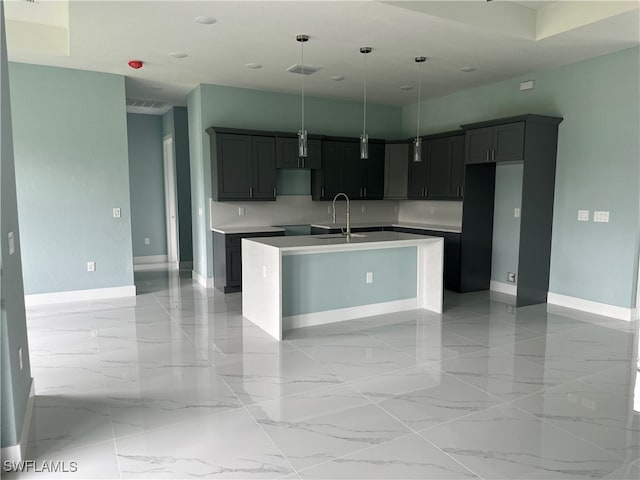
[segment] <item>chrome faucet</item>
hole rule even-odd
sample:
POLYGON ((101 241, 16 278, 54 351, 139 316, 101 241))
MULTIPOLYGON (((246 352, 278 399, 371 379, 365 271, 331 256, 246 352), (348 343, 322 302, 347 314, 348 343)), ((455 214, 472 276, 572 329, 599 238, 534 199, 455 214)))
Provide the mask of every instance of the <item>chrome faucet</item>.
POLYGON ((346 233, 345 235, 348 240, 351 236, 350 215, 350 210, 349 199, 346 194, 341 192, 336 195, 333 200, 333 207, 332 220, 335 225, 336 221, 336 211, 335 204, 338 197, 343 196, 346 200, 346 233))

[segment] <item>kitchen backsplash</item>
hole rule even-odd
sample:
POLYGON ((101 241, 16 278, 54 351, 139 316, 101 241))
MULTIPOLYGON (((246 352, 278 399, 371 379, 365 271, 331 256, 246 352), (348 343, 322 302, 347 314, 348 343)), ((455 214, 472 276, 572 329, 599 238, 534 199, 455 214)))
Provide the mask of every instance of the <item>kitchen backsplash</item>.
POLYGON ((462 201, 399 201, 399 206, 398 223, 418 223, 460 227, 462 222, 462 201))
MULTIPOLYGON (((277 197, 276 202, 217 202, 210 200, 210 225, 221 226, 263 226, 326 223, 331 221, 331 214, 329 209, 332 203, 328 201, 312 201, 311 195, 284 195, 277 197), (239 209, 244 209, 244 215, 239 216, 239 209)), ((366 222, 396 223, 398 216, 397 207, 398 201, 350 201, 351 223, 366 222), (363 206, 366 211, 362 211, 363 206)), ((339 199, 336 203, 336 213, 338 221, 344 220, 346 206, 344 199, 339 199)))

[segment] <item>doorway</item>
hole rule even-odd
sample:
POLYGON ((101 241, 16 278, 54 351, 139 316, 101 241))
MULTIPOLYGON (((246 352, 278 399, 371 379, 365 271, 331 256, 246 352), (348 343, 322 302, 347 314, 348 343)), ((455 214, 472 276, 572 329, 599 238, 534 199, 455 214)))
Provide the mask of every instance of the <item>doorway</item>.
POLYGON ((171 269, 179 269, 179 250, 178 227, 177 201, 175 156, 173 140, 172 134, 163 137, 164 188, 165 194, 165 212, 167 236, 167 261, 171 269))

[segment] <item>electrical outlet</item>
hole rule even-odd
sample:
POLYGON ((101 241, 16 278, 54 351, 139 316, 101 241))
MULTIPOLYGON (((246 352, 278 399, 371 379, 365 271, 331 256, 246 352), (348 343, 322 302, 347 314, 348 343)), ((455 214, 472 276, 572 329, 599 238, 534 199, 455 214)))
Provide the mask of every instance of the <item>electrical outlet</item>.
POLYGON ((368 284, 372 284, 373 282, 373 272, 367 272, 366 275, 366 283, 368 284))
POLYGON ((244 216, 245 214, 245 207, 238 207, 238 216, 244 216))
POLYGON ((22 371, 24 366, 23 361, 22 349, 20 346, 18 349, 18 353, 19 367, 20 371, 22 371))
POLYGON ((116 207, 114 208, 113 209, 113 218, 121 218, 121 209, 116 207))
POLYGON ((589 210, 578 210, 578 221, 584 221, 588 222, 590 217, 590 213, 589 210))
POLYGON ((203 215, 203 209, 204 208, 200 207, 198 209, 198 216, 202 217, 203 215))
POLYGON ((534 88, 535 84, 535 82, 534 80, 530 80, 530 81, 521 82, 520 85, 520 91, 530 90, 534 88))
POLYGON ((13 255, 15 252, 15 241, 14 234, 13 232, 9 232, 8 235, 8 239, 9 255, 13 255))
POLYGON ((94 272, 96 268, 95 263, 94 261, 89 261, 91 262, 87 262, 87 271, 90 272, 94 272))
POLYGON ((609 221, 609 211, 594 211, 594 215, 593 220, 595 222, 604 223, 608 223, 609 221))
POLYGON ((328 214, 332 214, 332 208, 331 206, 327 206, 327 210, 328 214))
POLYGON ((507 281, 511 283, 515 283, 516 279, 516 274, 511 272, 508 272, 507 275, 507 281))
POLYGON ((361 213, 365 214, 366 212, 366 205, 362 205, 361 208, 361 213))
POLYGON ((149 237, 145 237, 144 240, 144 244, 146 245, 150 245, 150 239, 149 237))
POLYGON ((521 212, 519 207, 515 207, 517 208, 514 208, 514 218, 520 218, 521 212))

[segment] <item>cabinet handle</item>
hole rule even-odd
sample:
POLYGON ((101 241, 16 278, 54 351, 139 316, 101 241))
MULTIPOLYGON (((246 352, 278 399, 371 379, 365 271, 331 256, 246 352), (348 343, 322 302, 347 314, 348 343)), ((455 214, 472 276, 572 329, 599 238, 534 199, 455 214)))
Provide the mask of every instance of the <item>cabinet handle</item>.
POLYGON ((253 187, 250 187, 250 198, 253 198, 253 187))
POLYGON ((305 168, 305 158, 302 158, 301 164, 302 162, 302 168, 305 168))
POLYGON ((364 188, 364 196, 366 199, 367 195, 367 190, 365 186, 364 188))
POLYGON ((493 149, 492 152, 492 161, 496 162, 495 161, 495 149, 493 149))
POLYGON ((424 196, 427 197, 428 195, 428 189, 429 188, 425 187, 425 191, 424 196))
POLYGON ((486 151, 486 162, 489 162, 490 156, 490 151, 488 148, 486 151))
POLYGON ((456 196, 459 197, 460 195, 460 188, 458 185, 457 190, 457 192, 456 196))
POLYGON ((274 187, 273 190, 273 195, 275 199, 276 197, 276 187, 274 187))
POLYGON ((463 197, 464 195, 464 188, 462 185, 460 188, 460 197, 463 197))

